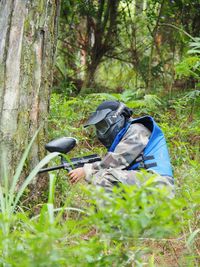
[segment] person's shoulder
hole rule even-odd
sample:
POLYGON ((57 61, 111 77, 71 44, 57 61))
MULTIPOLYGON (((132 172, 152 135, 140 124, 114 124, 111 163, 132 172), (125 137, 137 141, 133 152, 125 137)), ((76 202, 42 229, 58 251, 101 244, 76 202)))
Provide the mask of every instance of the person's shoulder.
POLYGON ((148 128, 146 127, 141 123, 132 123, 129 128, 129 129, 138 130, 143 130, 148 128))
POLYGON ((141 123, 132 123, 129 128, 127 132, 126 131, 126 136, 138 133, 139 134, 144 133, 146 135, 147 133, 147 135, 151 134, 151 133, 147 127, 146 127, 141 123))

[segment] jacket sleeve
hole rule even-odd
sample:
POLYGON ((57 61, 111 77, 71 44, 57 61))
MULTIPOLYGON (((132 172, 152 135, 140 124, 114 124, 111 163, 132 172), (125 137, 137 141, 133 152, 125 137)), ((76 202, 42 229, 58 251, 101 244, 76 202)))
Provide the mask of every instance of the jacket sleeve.
POLYGON ((102 160, 98 162, 95 162, 91 164, 85 164, 84 167, 83 166, 86 176, 86 180, 89 182, 92 178, 93 175, 100 170, 114 168, 123 169, 127 167, 136 159, 146 146, 150 137, 151 133, 144 125, 137 123, 131 125, 126 133, 120 142, 116 147, 114 152, 108 152, 102 160))

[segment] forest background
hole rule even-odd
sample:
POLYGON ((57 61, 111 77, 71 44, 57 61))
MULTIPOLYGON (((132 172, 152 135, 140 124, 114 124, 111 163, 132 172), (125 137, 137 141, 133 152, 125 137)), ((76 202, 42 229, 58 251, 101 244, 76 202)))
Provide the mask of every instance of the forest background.
POLYGON ((200 1, 176 0, 111 0, 107 1, 81 0, 77 1, 63 0, 11 1, 0 1, 0 112, 1 131, 0 146, 1 150, 0 225, 0 266, 199 266, 200 248, 199 208, 200 198, 199 174, 200 146, 200 24, 200 1), (120 100, 135 111, 133 116, 152 115, 164 131, 169 146, 176 184, 176 197, 171 200, 167 199, 165 190, 154 188, 152 178, 140 188, 122 186, 115 189, 112 198, 103 192, 82 183, 72 188, 68 183, 67 173, 63 170, 45 175, 36 176, 39 169, 50 161, 50 165, 60 164, 56 152, 45 156, 44 145, 48 140, 63 136, 74 136, 80 141, 75 149, 70 152, 70 156, 81 156, 93 153, 104 154, 106 150, 96 141, 94 131, 84 130, 82 126, 86 118, 104 100, 120 100), (100 198, 106 205, 99 205, 100 198))

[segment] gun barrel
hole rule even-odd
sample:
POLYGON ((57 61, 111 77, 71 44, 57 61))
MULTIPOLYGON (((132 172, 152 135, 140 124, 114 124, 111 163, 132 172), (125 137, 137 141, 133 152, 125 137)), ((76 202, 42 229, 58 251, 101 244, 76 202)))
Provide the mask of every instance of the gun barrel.
POLYGON ((47 168, 45 168, 41 169, 38 173, 42 173, 51 171, 60 169, 65 168, 65 165, 63 164, 61 165, 55 166, 47 168))
POLYGON ((101 159, 97 154, 92 154, 92 155, 80 157, 74 158, 72 158, 67 162, 64 161, 63 164, 56 166, 41 169, 38 173, 40 174, 41 173, 52 171, 60 169, 64 169, 68 171, 70 171, 75 168, 82 167, 87 163, 92 163, 98 161, 102 160, 101 159))
POLYGON ((102 160, 101 159, 97 154, 91 154, 93 155, 83 156, 84 157, 71 158, 70 161, 71 165, 82 164, 84 165, 86 163, 90 163, 98 161, 102 160))

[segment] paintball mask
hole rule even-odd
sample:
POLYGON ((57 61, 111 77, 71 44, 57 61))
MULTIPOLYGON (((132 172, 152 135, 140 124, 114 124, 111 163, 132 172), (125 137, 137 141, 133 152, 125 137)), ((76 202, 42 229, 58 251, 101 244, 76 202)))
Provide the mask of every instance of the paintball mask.
POLYGON ((129 119, 132 114, 132 110, 125 106, 123 103, 115 101, 106 101, 99 105, 96 111, 92 114, 87 122, 84 126, 85 127, 92 125, 95 125, 97 137, 104 146, 108 149, 109 149, 113 142, 116 136, 125 125, 125 124, 128 118, 129 119))

